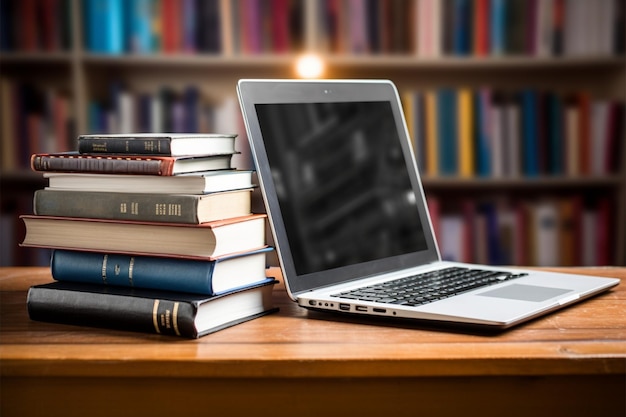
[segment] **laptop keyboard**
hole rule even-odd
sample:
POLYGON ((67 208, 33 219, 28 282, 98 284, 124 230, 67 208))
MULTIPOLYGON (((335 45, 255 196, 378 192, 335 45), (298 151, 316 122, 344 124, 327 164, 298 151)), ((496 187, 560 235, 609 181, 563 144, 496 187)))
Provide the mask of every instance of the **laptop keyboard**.
POLYGON ((479 288, 499 283, 528 275, 524 273, 519 273, 458 267, 450 267, 443 269, 409 276, 379 284, 363 287, 354 290, 338 293, 331 296, 347 299, 385 303, 410 306, 417 306, 443 299, 465 292, 479 288))

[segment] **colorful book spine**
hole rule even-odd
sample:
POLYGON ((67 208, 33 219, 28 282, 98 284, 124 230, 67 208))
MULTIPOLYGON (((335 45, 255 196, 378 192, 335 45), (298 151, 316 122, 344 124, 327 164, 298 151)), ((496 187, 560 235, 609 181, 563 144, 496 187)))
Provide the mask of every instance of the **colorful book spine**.
POLYGON ((523 154, 523 174, 529 177, 534 177, 539 175, 539 146, 538 139, 537 112, 538 104, 536 94, 532 91, 524 91, 522 94, 522 110, 523 154))
POLYGON ((439 137, 438 148, 439 160, 438 164, 440 169, 438 174, 446 176, 454 175, 458 174, 458 151, 457 128, 456 123, 454 123, 454 116, 456 113, 456 92, 451 89, 440 89, 437 94, 437 126, 439 137))
POLYGON ((459 151, 458 154, 459 164, 458 173, 460 177, 472 177, 475 173, 475 154, 474 129, 473 125, 474 121, 472 93, 468 88, 463 88, 458 91, 458 147, 459 151))
POLYGON ((437 149, 438 147, 439 133, 438 126, 437 99, 435 91, 429 91, 425 93, 425 103, 426 143, 426 173, 431 176, 436 176, 439 172, 439 161, 437 149))
POLYGON ((506 0, 491 0, 490 5, 490 9, 491 13, 490 18, 490 39, 491 37, 490 48, 491 54, 496 55, 501 55, 505 53, 506 49, 506 0))
POLYGON ((125 52, 125 21, 123 0, 88 0, 86 7, 87 13, 87 18, 85 27, 87 28, 87 44, 90 51, 95 53, 114 54, 119 54, 125 52))
POLYGON ((486 177, 491 174, 490 138, 490 91, 483 89, 474 95, 475 108, 474 119, 474 126, 476 150, 476 174, 481 177, 486 177))

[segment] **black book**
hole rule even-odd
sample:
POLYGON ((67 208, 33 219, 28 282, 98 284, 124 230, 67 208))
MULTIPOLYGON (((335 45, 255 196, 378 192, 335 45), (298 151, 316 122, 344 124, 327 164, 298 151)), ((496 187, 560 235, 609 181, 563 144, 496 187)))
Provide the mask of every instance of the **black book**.
POLYGON ((277 281, 269 279, 262 283, 221 295, 211 296, 136 288, 115 287, 93 284, 70 282, 56 282, 30 287, 27 302, 29 316, 32 320, 56 323, 125 330, 195 338, 277 311, 273 304, 272 295, 273 286, 277 281))

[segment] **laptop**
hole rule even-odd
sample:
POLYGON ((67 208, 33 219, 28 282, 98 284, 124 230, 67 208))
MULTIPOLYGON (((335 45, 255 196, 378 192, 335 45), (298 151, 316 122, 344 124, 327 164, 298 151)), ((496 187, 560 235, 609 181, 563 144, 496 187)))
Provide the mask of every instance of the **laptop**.
POLYGON ((489 329, 504 329, 595 295, 617 285, 619 280, 615 279, 443 261, 437 245, 397 90, 389 80, 263 80, 243 79, 238 82, 237 91, 280 266, 289 296, 301 306, 310 309, 361 315, 432 321, 437 324, 472 325, 489 329))

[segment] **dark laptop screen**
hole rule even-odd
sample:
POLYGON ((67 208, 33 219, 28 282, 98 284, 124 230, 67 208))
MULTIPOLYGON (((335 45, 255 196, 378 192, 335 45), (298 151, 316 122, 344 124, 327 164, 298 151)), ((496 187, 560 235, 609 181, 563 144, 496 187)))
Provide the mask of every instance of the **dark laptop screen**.
POLYGON ((426 250, 427 244, 419 218, 416 196, 412 189, 390 103, 386 101, 352 102, 261 104, 255 105, 262 135, 265 139, 266 151, 297 274, 301 275, 408 253, 426 250))

